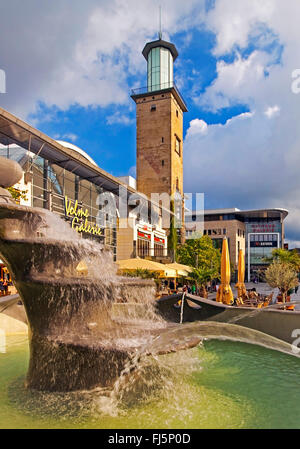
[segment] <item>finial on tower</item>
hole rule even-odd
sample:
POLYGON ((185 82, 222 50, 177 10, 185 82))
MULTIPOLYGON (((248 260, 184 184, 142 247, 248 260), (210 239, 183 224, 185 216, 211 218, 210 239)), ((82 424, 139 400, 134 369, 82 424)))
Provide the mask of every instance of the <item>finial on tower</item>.
POLYGON ((162 30, 161 15, 161 6, 159 6, 159 40, 162 40, 162 30))

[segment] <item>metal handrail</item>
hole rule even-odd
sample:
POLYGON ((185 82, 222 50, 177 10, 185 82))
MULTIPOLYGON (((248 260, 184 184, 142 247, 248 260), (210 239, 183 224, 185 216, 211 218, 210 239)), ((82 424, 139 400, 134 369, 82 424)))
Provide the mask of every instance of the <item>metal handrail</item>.
POLYGON ((166 89, 173 88, 177 91, 180 96, 179 91, 176 85, 173 81, 170 81, 166 83, 161 83, 154 85, 146 86, 148 87, 143 87, 135 89, 131 89, 131 94, 133 95, 137 95, 145 93, 149 93, 157 91, 165 90, 166 89))

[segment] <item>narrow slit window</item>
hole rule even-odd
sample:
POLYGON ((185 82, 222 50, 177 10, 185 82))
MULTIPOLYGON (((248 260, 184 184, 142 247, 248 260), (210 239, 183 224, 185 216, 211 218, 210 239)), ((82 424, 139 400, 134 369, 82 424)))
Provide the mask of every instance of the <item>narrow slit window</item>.
POLYGON ((179 140, 177 136, 175 136, 175 149, 176 153, 180 156, 181 154, 181 143, 180 138, 179 140))

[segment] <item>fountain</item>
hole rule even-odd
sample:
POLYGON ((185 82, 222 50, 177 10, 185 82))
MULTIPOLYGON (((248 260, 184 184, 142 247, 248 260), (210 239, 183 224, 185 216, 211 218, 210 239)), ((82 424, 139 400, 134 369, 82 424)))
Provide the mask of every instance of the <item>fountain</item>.
MULTIPOLYGON (((154 339, 170 326, 156 315, 152 305, 155 291, 155 283, 150 280, 131 279, 118 276, 111 257, 101 245, 80 237, 64 220, 47 210, 17 205, 12 199, 6 188, 18 182, 23 173, 17 163, 0 157, 0 248, 1 256, 7 265, 25 308, 29 326, 30 358, 26 384, 29 388, 51 391, 68 391, 90 389, 98 386, 111 387, 131 358, 137 358, 137 353, 148 351, 149 338, 154 339), (128 319, 128 313, 116 313, 116 304, 123 303, 129 299, 135 306, 142 305, 142 315, 138 307, 131 307, 135 314, 134 319, 128 319), (82 276, 82 267, 86 268, 86 276, 82 276), (142 298, 143 304, 137 304, 142 298)), ((200 340, 195 338, 188 342, 178 344, 180 348, 197 344, 200 340)), ((165 350, 158 345, 157 352, 161 354, 165 350)))
MULTIPOLYGON (((161 306, 154 301, 155 286, 152 280, 131 279, 118 276, 111 256, 101 245, 80 237, 63 219, 48 210, 17 205, 12 199, 6 188, 18 182, 22 173, 17 163, 0 157, 0 254, 8 267, 13 281, 23 302, 28 321, 30 354, 26 385, 29 389, 51 392, 65 392, 91 390, 102 388, 114 391, 127 382, 129 374, 138 369, 139 363, 147 357, 170 353, 197 346, 203 339, 226 339, 251 343, 291 354, 291 346, 275 338, 235 324, 219 323, 207 321, 212 314, 204 310, 202 302, 198 306, 202 321, 195 324, 177 324, 163 317, 161 306)), ((171 305, 180 298, 175 296, 170 299, 170 312, 186 315, 185 305, 179 311, 171 305)), ((162 304, 169 304, 169 299, 162 304)))

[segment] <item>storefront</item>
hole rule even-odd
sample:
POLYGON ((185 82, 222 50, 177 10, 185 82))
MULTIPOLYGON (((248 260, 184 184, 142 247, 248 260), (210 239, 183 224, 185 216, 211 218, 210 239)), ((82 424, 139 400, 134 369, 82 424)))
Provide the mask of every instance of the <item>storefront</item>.
POLYGON ((0 258, 0 280, 9 279, 10 279, 9 273, 7 268, 3 261, 0 258))
POLYGON ((59 215, 68 222, 73 229, 79 233, 82 238, 94 239, 104 245, 113 255, 114 260, 123 258, 122 253, 131 257, 137 253, 153 256, 165 254, 167 249, 166 231, 161 228, 162 207, 152 202, 132 187, 101 169, 86 152, 73 144, 52 139, 1 108, 0 109, 0 156, 15 160, 23 167, 23 176, 20 182, 14 187, 24 194, 20 197, 20 204, 32 207, 45 208, 59 215), (138 212, 134 212, 139 203, 144 204, 145 218, 141 219, 138 212))
POLYGON ((263 280, 263 273, 269 264, 268 260, 272 256, 272 252, 274 249, 283 247, 283 226, 280 217, 271 219, 269 218, 265 219, 261 219, 256 222, 251 221, 246 223, 246 241, 247 276, 249 281, 254 280, 263 280))
MULTIPOLYGON (((230 209, 225 209, 205 210, 203 216, 203 211, 197 211, 186 213, 186 223, 193 224, 199 228, 202 220, 204 229, 203 234, 208 236, 213 240, 215 247, 221 249, 222 241, 225 236, 228 241, 230 259, 237 272, 239 250, 242 249, 245 255, 246 275, 246 281, 256 280, 264 280, 264 271, 268 265, 268 261, 274 249, 284 247, 284 221, 288 214, 287 210, 279 208, 252 210, 243 211, 236 208, 230 209)), ((187 238, 193 237, 187 233, 187 238)))
MULTIPOLYGON (((22 167, 24 172, 23 178, 17 187, 25 193, 25 198, 19 200, 21 204, 33 207, 46 208, 62 216, 65 220, 69 222, 71 227, 75 230, 84 238, 89 238, 94 239, 104 244, 116 255, 116 225, 117 221, 116 210, 112 216, 109 211, 105 211, 105 216, 101 216, 101 208, 97 203, 97 196, 104 191, 92 182, 82 178, 68 170, 57 165, 44 158, 26 150, 16 145, 0 146, 0 156, 8 157, 17 161, 22 167)), ((83 157, 89 158, 82 150, 78 149, 83 157)), ((72 145, 73 152, 76 147, 72 145)))
POLYGON ((136 224, 134 232, 134 240, 135 252, 137 257, 149 257, 162 258, 167 256, 167 240, 166 233, 163 229, 158 230, 156 227, 149 224, 136 224))

